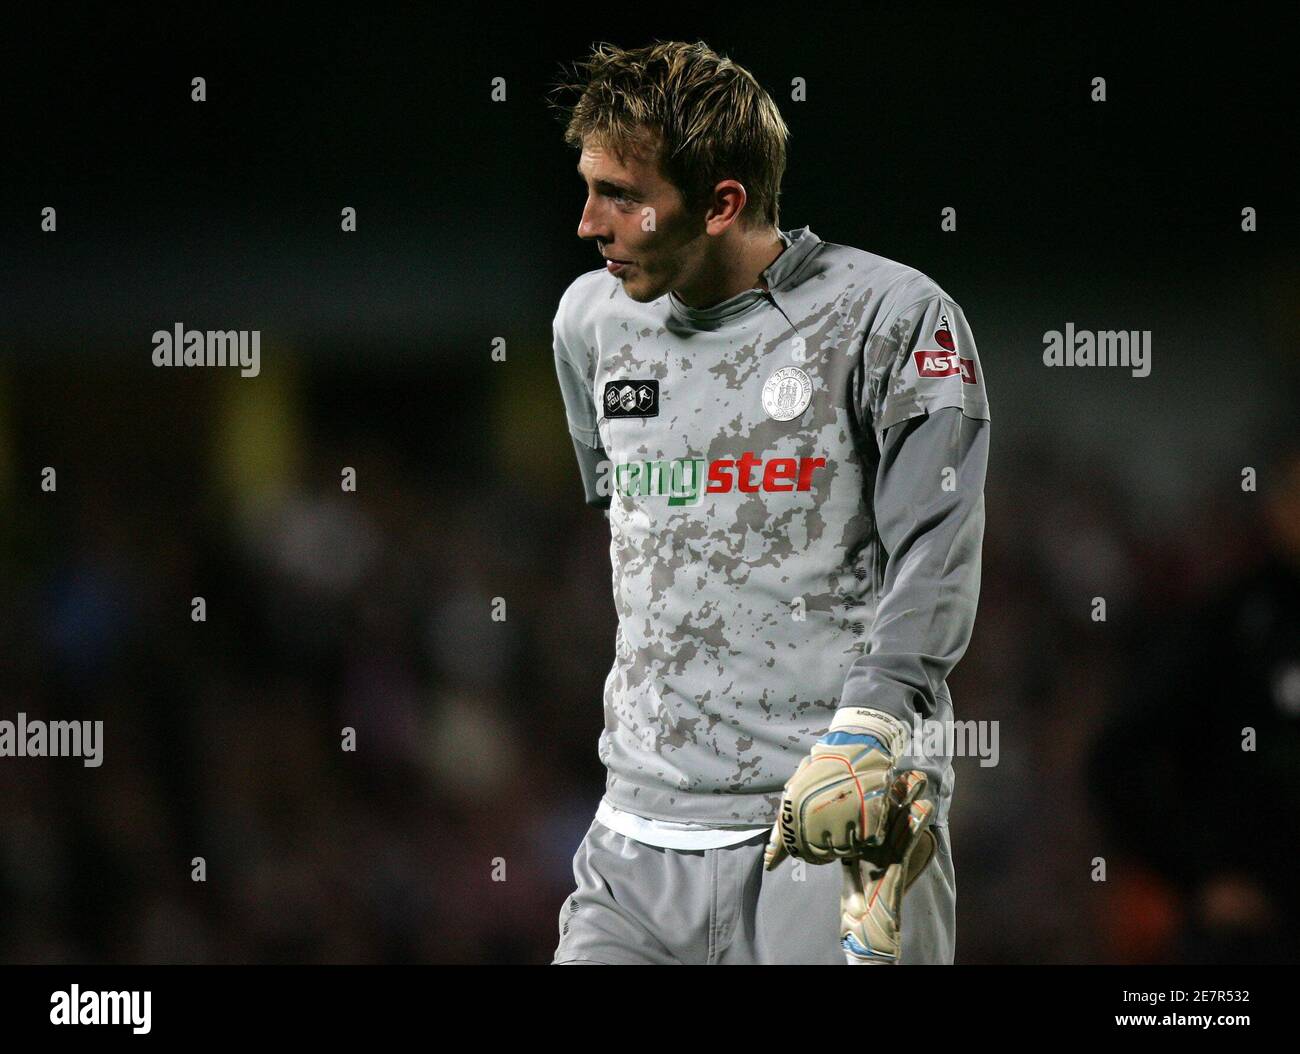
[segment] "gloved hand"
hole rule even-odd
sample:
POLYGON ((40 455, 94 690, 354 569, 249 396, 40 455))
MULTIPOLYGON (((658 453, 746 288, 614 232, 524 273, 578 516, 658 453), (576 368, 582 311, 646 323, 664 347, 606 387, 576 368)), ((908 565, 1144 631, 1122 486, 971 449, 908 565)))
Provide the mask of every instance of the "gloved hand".
POLYGON ((891 715, 874 709, 851 707, 838 709, 826 735, 814 745, 785 786, 778 814, 764 856, 765 870, 772 871, 788 854, 814 864, 861 857, 866 850, 882 846, 892 826, 894 805, 889 792, 896 775, 894 769, 907 741, 907 726, 891 715))
POLYGON ((864 853, 860 859, 842 861, 843 883, 841 898, 841 945, 850 964, 895 964, 900 960, 902 937, 901 918, 904 895, 928 865, 936 849, 936 838, 929 826, 933 813, 931 802, 918 798, 928 782, 923 774, 914 769, 896 778, 890 789, 890 827, 883 844, 864 853))

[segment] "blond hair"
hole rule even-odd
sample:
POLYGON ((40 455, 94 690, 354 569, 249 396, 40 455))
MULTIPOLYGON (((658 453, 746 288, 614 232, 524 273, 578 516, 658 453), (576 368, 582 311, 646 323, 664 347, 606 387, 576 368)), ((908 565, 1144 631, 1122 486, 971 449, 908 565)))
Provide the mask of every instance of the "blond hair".
POLYGON ((689 208, 703 207, 720 179, 736 179, 746 188, 748 202, 740 219, 778 227, 780 186, 784 172, 789 131, 772 99, 744 67, 716 53, 704 43, 660 42, 628 51, 606 43, 596 44, 588 58, 575 64, 572 79, 556 84, 552 100, 566 120, 565 142, 580 149, 587 140, 624 160, 628 154, 649 159, 657 155, 662 172, 682 193, 689 208), (575 103, 566 104, 565 96, 577 96, 575 103))

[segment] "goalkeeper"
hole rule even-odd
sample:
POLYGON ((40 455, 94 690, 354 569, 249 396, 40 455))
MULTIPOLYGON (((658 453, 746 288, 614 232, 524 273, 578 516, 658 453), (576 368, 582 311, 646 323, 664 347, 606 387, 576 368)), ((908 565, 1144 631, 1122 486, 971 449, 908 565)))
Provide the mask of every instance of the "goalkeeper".
MULTIPOLYGON (((556 370, 588 503, 606 509, 618 626, 598 749, 608 777, 595 818, 574 858, 575 891, 561 906, 555 963, 950 963, 955 955, 955 878, 947 821, 953 790, 952 759, 911 733, 914 721, 951 722, 953 705, 945 679, 968 645, 978 600, 990 418, 983 372, 962 308, 915 268, 778 224, 787 130, 772 100, 747 71, 701 44, 664 43, 629 51, 602 44, 578 68, 564 112, 586 198, 577 233, 600 253, 603 266, 576 279, 561 297, 553 332, 556 370)), ((855 200, 863 179, 845 172, 846 203, 855 200)))

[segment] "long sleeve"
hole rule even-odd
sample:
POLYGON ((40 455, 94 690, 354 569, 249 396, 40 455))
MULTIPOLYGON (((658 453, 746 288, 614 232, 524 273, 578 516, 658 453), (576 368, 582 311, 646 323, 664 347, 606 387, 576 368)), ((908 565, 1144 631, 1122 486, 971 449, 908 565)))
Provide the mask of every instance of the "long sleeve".
POLYGON ((607 454, 599 442, 594 448, 575 435, 571 435, 582 479, 586 503, 597 508, 608 509, 611 501, 609 485, 609 463, 607 454))
POLYGON ((979 593, 984 515, 983 493, 989 449, 989 423, 951 407, 906 419, 886 429, 874 487, 874 504, 883 565, 877 608, 863 655, 853 663, 847 675, 841 705, 868 707, 886 711, 911 726, 914 713, 924 719, 934 716, 938 690, 967 647, 972 633, 979 593))
POLYGON ((598 417, 590 386, 590 377, 592 373, 591 350, 579 339, 566 335, 568 293, 562 299, 553 323, 553 346, 557 378, 565 408, 567 422, 579 467, 586 503, 597 508, 607 509, 610 503, 607 456, 602 446, 598 428, 598 417))

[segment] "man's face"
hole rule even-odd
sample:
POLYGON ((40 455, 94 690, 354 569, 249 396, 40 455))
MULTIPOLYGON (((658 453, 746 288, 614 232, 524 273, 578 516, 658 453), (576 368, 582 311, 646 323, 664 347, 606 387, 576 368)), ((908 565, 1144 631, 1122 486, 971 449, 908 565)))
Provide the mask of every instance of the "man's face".
POLYGON ((639 302, 649 302, 686 283, 702 265, 707 239, 702 218, 687 214, 681 192, 660 173, 656 160, 626 154, 621 163, 616 155, 588 140, 583 147, 578 167, 588 192, 577 234, 581 238, 595 241, 605 259, 618 262, 607 267, 621 281, 628 296, 639 302))

